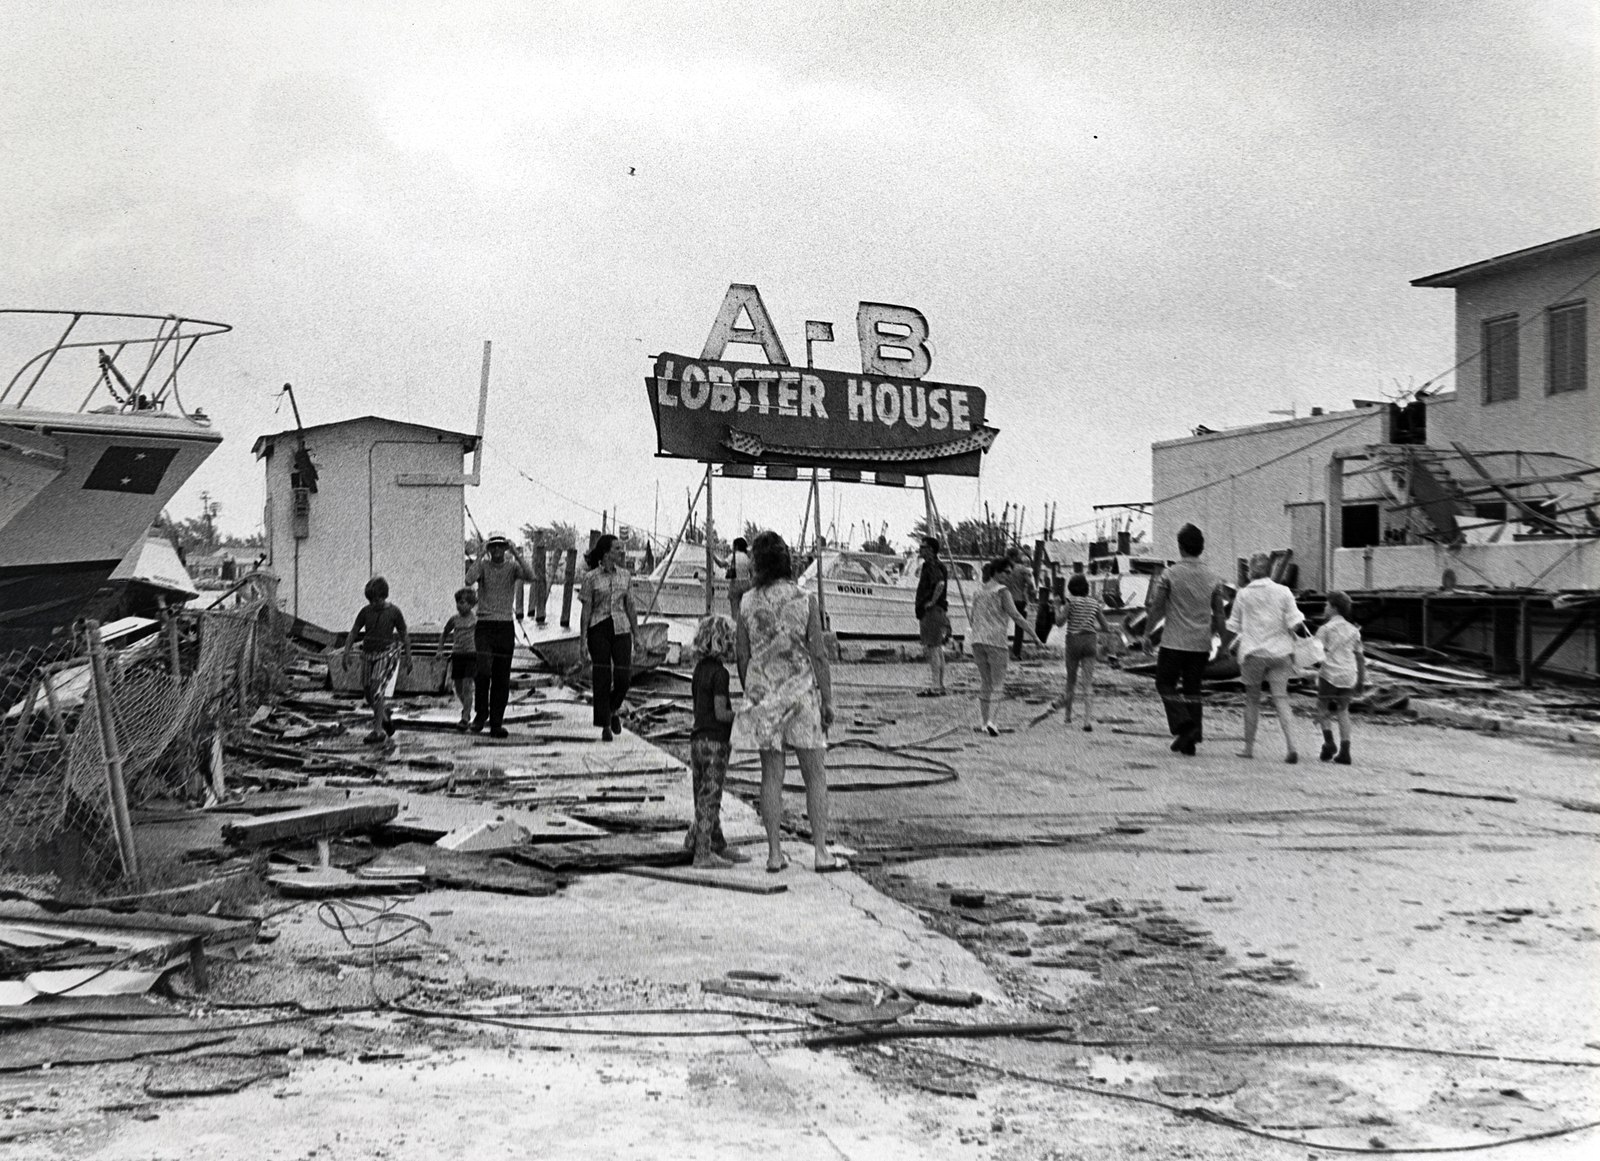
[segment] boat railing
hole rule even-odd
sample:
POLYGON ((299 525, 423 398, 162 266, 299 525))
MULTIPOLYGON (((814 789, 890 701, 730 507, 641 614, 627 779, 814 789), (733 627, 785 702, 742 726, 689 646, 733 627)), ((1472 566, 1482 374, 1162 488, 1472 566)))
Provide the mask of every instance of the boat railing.
POLYGON ((200 339, 232 330, 228 324, 176 316, 87 311, 0 309, 0 325, 8 344, 13 334, 21 334, 23 342, 40 341, 34 330, 43 331, 46 346, 23 363, 0 391, 0 407, 32 407, 62 411, 166 412, 170 409, 188 419, 205 422, 204 412, 186 410, 178 393, 179 372, 200 339))

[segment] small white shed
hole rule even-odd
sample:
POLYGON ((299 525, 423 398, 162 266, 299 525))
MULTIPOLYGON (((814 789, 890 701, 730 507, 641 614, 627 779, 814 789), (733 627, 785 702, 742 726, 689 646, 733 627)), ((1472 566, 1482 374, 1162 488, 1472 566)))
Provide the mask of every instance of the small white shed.
POLYGON ((465 455, 477 447, 477 435, 369 416, 260 436, 252 447, 266 469, 264 522, 269 568, 280 577, 279 594, 286 612, 334 631, 346 631, 364 600, 363 589, 370 576, 384 575, 392 597, 412 625, 443 622, 453 611, 452 595, 463 583, 465 455), (298 455, 302 439, 315 478, 309 478, 298 455))

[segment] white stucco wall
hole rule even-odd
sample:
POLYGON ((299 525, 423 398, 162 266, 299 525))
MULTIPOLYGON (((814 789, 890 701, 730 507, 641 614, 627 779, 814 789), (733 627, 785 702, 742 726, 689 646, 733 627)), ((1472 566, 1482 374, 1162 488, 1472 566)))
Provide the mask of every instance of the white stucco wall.
POLYGON ((1600 387, 1595 386, 1596 360, 1600 355, 1600 303, 1590 293, 1595 283, 1574 292, 1573 288, 1593 274, 1596 258, 1592 253, 1551 260, 1535 268, 1475 279, 1454 289, 1456 314, 1456 406, 1429 422, 1429 444, 1448 448, 1453 438, 1472 450, 1555 452, 1594 462, 1600 461, 1600 387), (1588 388, 1551 396, 1547 393, 1545 312, 1548 307, 1587 299, 1588 388), (1482 322, 1514 314, 1524 325, 1519 332, 1519 398, 1488 404, 1483 403, 1482 322))
MULTIPOLYGON (((1231 581, 1237 558, 1291 546, 1289 517, 1284 505, 1326 500, 1326 473, 1330 455, 1337 448, 1355 448, 1384 440, 1387 430, 1387 408, 1371 408, 1272 423, 1153 444, 1153 544, 1158 554, 1176 556, 1175 533, 1183 524, 1193 522, 1207 536, 1206 560, 1218 575, 1231 581)), ((1347 479, 1344 494, 1347 504, 1378 496, 1377 488, 1368 476, 1347 479)))
POLYGON ((463 446, 459 436, 409 424, 369 418, 310 429, 304 438, 318 473, 318 491, 310 497, 309 536, 295 540, 290 476, 297 439, 293 432, 273 437, 262 450, 266 481, 269 566, 281 577, 279 596, 286 611, 334 631, 347 630, 363 600, 362 589, 373 574, 385 575, 392 595, 412 626, 441 622, 453 612, 452 596, 463 580, 463 486, 400 486, 395 478, 401 473, 431 473, 460 478, 463 470, 463 446))

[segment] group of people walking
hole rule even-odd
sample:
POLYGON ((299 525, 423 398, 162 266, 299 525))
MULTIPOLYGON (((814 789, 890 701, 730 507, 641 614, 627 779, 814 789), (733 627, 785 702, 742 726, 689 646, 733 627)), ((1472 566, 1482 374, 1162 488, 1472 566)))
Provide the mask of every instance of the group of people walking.
MULTIPOLYGON (((1176 535, 1179 560, 1166 568, 1153 584, 1147 604, 1145 649, 1156 649, 1156 687, 1164 707, 1174 752, 1194 757, 1205 737, 1201 686, 1218 638, 1231 635, 1245 692, 1243 758, 1254 758, 1263 688, 1272 701, 1285 743, 1285 761, 1298 763, 1287 683, 1304 664, 1296 652, 1308 651, 1306 662, 1320 664, 1315 719, 1322 736, 1321 760, 1351 763, 1350 701, 1366 687, 1365 657, 1347 593, 1328 593, 1326 621, 1314 635, 1288 587, 1271 578, 1272 555, 1257 552, 1249 560, 1249 580, 1229 602, 1225 586, 1201 561, 1206 542, 1200 528, 1186 523, 1176 535)), ((968 639, 979 680, 977 699, 981 729, 997 737, 994 708, 1005 679, 1008 657, 1018 657, 1024 641, 1039 644, 1052 626, 1065 628, 1064 720, 1071 724, 1079 691, 1083 691, 1083 731, 1094 731, 1094 670, 1103 637, 1110 629, 1102 604, 1090 595, 1087 577, 1074 572, 1059 596, 1039 595, 1040 611, 1031 627, 1024 615, 1035 594, 1031 573, 1017 548, 983 566, 983 584, 970 602, 968 639)), ((944 696, 944 648, 949 639, 948 570, 940 560, 941 541, 932 537, 923 539, 916 614, 930 669, 930 685, 917 696, 944 696)))
MULTIPOLYGON (((776 532, 736 541, 729 577, 730 614, 706 616, 695 633, 690 752, 695 815, 684 841, 698 867, 725 867, 747 860, 723 836, 719 808, 734 745, 759 752, 761 812, 772 874, 788 867, 780 836, 785 755, 793 750, 799 767, 818 873, 844 867, 828 850, 827 733, 834 720, 831 672, 816 598, 798 589, 791 550, 776 532), (729 663, 737 667, 744 696, 736 712, 730 694, 729 663)), ((1366 686, 1366 660, 1347 594, 1327 594, 1328 618, 1314 636, 1289 589, 1272 578, 1269 553, 1250 557, 1250 579, 1228 603, 1224 586, 1201 561, 1206 543, 1201 529, 1186 523, 1176 535, 1179 558, 1154 581, 1147 605, 1145 648, 1157 647, 1155 677, 1175 752, 1193 757, 1205 739, 1201 686, 1218 637, 1232 633, 1245 693, 1243 758, 1254 758, 1263 687, 1274 704, 1288 763, 1299 762, 1287 689, 1304 649, 1320 655, 1316 719, 1322 734, 1321 760, 1351 763, 1350 701, 1366 686)), ((969 641, 979 678, 978 707, 983 731, 998 736, 994 713, 1010 659, 1054 626, 1065 628, 1065 721, 1071 724, 1079 688, 1083 689, 1083 731, 1094 730, 1094 668, 1108 623, 1083 574, 1073 574, 1060 595, 1036 594, 1028 568, 1016 549, 985 564, 982 585, 971 602, 969 641), (1034 625, 1024 615, 1033 598, 1042 604, 1034 625)), ((469 569, 439 643, 451 653, 451 677, 461 705, 460 729, 504 739, 514 638, 516 585, 534 580, 524 553, 503 534, 493 533, 469 569)), ((638 613, 622 543, 603 533, 585 555, 578 638, 593 675, 593 720, 603 742, 616 737, 631 680, 638 613)), ((390 600, 385 578, 373 577, 345 645, 345 657, 360 646, 364 688, 374 717, 368 743, 387 742, 395 730, 388 706, 398 676, 413 664, 405 616, 390 600)), ((944 647, 950 636, 948 578, 938 538, 923 539, 915 610, 932 680, 919 696, 945 695, 944 647)))
POLYGON ((1258 551, 1249 559, 1249 582, 1235 594, 1229 611, 1223 584, 1200 561, 1206 545, 1202 531, 1187 523, 1176 533, 1180 560, 1163 571, 1154 584, 1147 607, 1145 646, 1150 649, 1158 625, 1161 633, 1156 665, 1156 686, 1166 712, 1174 752, 1193 757, 1204 738, 1202 679, 1213 657, 1214 639, 1231 632, 1245 694, 1242 758, 1254 758, 1263 686, 1271 698, 1285 745, 1285 762, 1299 762, 1287 685, 1301 664, 1296 652, 1306 650, 1306 661, 1320 660, 1315 718, 1322 737, 1320 760, 1351 764, 1350 702, 1366 685, 1366 663, 1359 630, 1352 622, 1353 605, 1347 594, 1336 590, 1327 594, 1327 619, 1313 635, 1290 589, 1271 577, 1272 555, 1258 551), (1317 647, 1300 646, 1297 642, 1313 640, 1317 647))

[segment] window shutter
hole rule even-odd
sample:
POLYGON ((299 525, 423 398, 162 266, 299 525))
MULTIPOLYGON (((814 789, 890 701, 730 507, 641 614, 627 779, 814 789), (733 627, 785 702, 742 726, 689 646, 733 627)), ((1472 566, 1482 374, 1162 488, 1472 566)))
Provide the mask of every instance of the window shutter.
POLYGON ((1484 371, 1483 400, 1485 404, 1517 399, 1518 395, 1518 372, 1519 352, 1517 319, 1513 317, 1488 321, 1483 324, 1484 371))
POLYGON ((1586 303, 1576 303, 1551 308, 1547 313, 1547 391, 1552 394, 1581 390, 1586 387, 1586 303))

